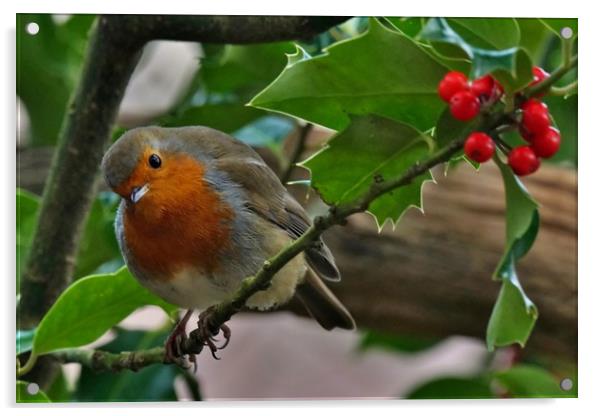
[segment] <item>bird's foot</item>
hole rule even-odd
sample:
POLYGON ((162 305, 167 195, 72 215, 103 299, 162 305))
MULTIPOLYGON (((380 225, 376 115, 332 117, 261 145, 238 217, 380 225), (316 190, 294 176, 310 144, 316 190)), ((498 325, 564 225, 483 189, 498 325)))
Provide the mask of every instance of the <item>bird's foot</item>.
MULTIPOLYGON (((185 368, 190 368, 182 358, 184 354, 182 350, 182 345, 188 337, 186 333, 186 325, 192 314, 193 310, 188 310, 182 319, 178 322, 169 336, 166 340, 164 345, 165 349, 165 362, 173 362, 185 368)), ((196 372, 197 365, 196 362, 196 356, 193 354, 188 354, 188 361, 194 365, 194 371, 196 372)))
POLYGON ((199 315, 198 324, 198 330, 193 331, 202 345, 209 347, 209 348, 214 359, 218 360, 220 359, 216 354, 217 351, 225 348, 229 343, 231 335, 231 331, 226 324, 222 324, 217 328, 209 321, 214 307, 210 307, 199 315), (224 341, 222 345, 218 345, 216 337, 221 332, 223 333, 224 341))

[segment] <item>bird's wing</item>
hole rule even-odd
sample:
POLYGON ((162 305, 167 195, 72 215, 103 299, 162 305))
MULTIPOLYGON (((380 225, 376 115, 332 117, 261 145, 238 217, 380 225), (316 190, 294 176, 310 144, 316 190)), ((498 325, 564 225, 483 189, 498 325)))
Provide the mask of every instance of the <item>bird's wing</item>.
MULTIPOLYGON (((283 229, 294 239, 298 238, 310 227, 311 222, 302 206, 291 196, 275 174, 252 149, 248 148, 252 153, 239 154, 216 159, 215 167, 228 175, 231 180, 238 184, 245 190, 248 200, 248 208, 261 217, 283 229)), ((340 281, 340 274, 335 264, 333 256, 327 247, 320 238, 314 246, 309 248, 305 251, 308 264, 322 277, 328 280, 340 281)))

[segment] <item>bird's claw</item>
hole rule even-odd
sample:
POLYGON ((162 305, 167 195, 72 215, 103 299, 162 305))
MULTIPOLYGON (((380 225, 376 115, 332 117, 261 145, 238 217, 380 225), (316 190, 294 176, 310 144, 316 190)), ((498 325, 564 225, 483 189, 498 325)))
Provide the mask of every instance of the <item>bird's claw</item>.
POLYGON ((210 308, 199 315, 198 324, 198 332, 194 331, 202 345, 209 347, 209 348, 214 359, 218 360, 221 358, 216 355, 217 351, 225 348, 229 343, 231 335, 231 331, 226 324, 221 324, 217 329, 213 328, 209 319, 211 315, 212 309, 210 308), (217 341, 216 337, 221 331, 224 337, 224 341, 222 345, 217 345, 217 341))
POLYGON ((196 354, 199 354, 206 345, 209 349, 214 359, 218 360, 217 351, 224 349, 229 343, 231 335, 231 331, 227 325, 223 324, 216 329, 211 325, 209 318, 212 312, 211 307, 199 315, 197 328, 190 333, 190 337, 195 341, 198 347, 195 351, 184 353, 181 346, 187 341, 189 337, 186 333, 186 323, 189 319, 192 312, 189 310, 176 326, 165 342, 165 362, 172 362, 186 369, 190 368, 186 361, 181 358, 188 354, 187 361, 193 364, 195 373, 197 369, 197 365, 196 354), (225 341, 219 346, 217 337, 221 331, 225 341))

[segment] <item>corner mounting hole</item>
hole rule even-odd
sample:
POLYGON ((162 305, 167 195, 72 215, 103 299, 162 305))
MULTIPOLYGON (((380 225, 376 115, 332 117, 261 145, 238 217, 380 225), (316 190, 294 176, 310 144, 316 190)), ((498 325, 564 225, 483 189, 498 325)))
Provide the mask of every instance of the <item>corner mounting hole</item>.
POLYGON ((561 389, 565 391, 570 391, 573 387, 573 381, 569 378, 565 378, 561 380, 560 385, 561 389))
POLYGON ((27 385, 27 393, 31 395, 36 395, 40 390, 39 385, 35 383, 31 383, 27 385))
POLYGON ((571 28, 569 27, 566 27, 562 28, 560 33, 563 38, 565 39, 569 39, 573 36, 573 32, 571 28))
POLYGON ((40 28, 38 24, 34 22, 31 22, 26 25, 26 32, 32 36, 37 34, 38 33, 39 33, 40 28))

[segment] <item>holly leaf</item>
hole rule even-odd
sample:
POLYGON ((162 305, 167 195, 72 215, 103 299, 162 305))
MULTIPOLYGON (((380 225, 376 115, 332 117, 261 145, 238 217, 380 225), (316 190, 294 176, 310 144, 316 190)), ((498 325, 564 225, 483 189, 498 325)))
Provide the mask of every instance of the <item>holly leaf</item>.
MULTIPOLYGON (((375 181, 384 181, 397 177, 418 161, 422 160, 430 153, 432 145, 429 138, 411 126, 375 115, 353 116, 350 125, 328 142, 322 150, 301 164, 312 172, 312 185, 319 193, 324 201, 330 205, 350 203, 365 194, 375 181)), ((409 185, 398 188, 376 199, 370 204, 368 211, 375 217, 380 228, 390 219, 395 224, 407 209, 413 206, 421 208, 421 190, 424 182, 432 179, 430 171, 418 177, 409 185)))
POLYGON ((305 51, 298 46, 296 54, 289 56, 289 64, 274 82, 252 99, 248 105, 287 114, 340 131, 350 123, 350 114, 361 115, 373 114, 407 123, 422 131, 432 128, 444 105, 437 95, 437 85, 448 69, 429 54, 416 41, 401 33, 386 28, 375 19, 371 19, 369 30, 359 36, 335 44, 325 49, 325 54, 310 58, 305 51))
POLYGON ((525 293, 519 281, 516 271, 516 262, 529 251, 537 235, 539 224, 539 216, 536 203, 520 181, 512 172, 508 166, 496 158, 496 162, 502 174, 506 193, 506 244, 504 253, 494 273, 494 280, 502 280, 502 287, 490 318, 487 330, 487 345, 490 350, 498 346, 503 346, 517 343, 524 347, 538 316, 537 308, 525 293))
POLYGON ((520 43, 521 35, 519 26, 516 19, 512 18, 447 18, 445 19, 452 29, 468 43, 474 47, 485 49, 502 50, 516 47, 520 43))
POLYGON ((532 79, 530 58, 528 54, 518 47, 520 40, 520 29, 515 19, 470 19, 453 19, 431 18, 423 28, 418 37, 435 45, 440 52, 452 58, 458 58, 467 57, 471 62, 470 78, 474 79, 482 76, 491 73, 500 81, 508 93, 513 92, 525 86, 532 79), (440 44, 448 44, 453 48, 442 49, 440 44))
POLYGON ((94 275, 82 278, 70 285, 59 297, 40 322, 34 336, 32 352, 33 357, 61 349, 81 346, 94 341, 138 308, 147 305, 155 305, 161 307, 168 315, 177 309, 149 292, 138 283, 131 275, 127 268, 123 267, 115 273, 94 275))
POLYGON ((412 38, 416 37, 420 32, 426 20, 424 17, 385 17, 386 21, 393 26, 403 33, 412 38))

